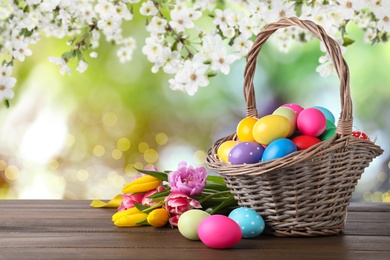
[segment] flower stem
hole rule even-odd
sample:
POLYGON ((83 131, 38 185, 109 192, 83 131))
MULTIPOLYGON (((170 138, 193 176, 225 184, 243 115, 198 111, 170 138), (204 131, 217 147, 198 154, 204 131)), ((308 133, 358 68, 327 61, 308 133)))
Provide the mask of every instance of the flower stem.
POLYGON ((210 213, 211 215, 214 214, 220 210, 224 208, 227 208, 229 206, 237 206, 237 203, 233 196, 228 199, 224 201, 216 207, 214 208, 213 209, 210 213))
POLYGON ((205 197, 199 200, 200 203, 202 203, 210 199, 218 196, 222 196, 227 195, 232 198, 233 198, 233 197, 230 191, 223 191, 219 192, 213 193, 209 195, 208 195, 205 197))

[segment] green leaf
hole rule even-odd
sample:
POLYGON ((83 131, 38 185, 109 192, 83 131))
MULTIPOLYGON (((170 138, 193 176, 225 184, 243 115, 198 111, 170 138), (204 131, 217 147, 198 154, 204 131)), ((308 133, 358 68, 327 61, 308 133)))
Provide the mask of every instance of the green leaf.
POLYGON ((5 99, 4 102, 5 107, 8 109, 10 107, 9 100, 7 99, 5 99))
POLYGON ((230 189, 225 185, 224 185, 216 183, 207 183, 206 181, 205 189, 219 191, 227 191, 230 189))
POLYGON ((209 175, 208 176, 206 180, 206 181, 211 182, 217 183, 225 185, 225 181, 224 180, 221 176, 209 175))
POLYGON ((148 223, 146 218, 138 222, 136 222, 136 224, 141 225, 149 225, 149 223, 148 223))
POLYGON ((384 32, 381 37, 381 39, 383 42, 387 42, 388 40, 388 36, 387 32, 384 32))
POLYGON ((224 201, 216 207, 212 209, 213 210, 209 213, 212 215, 217 213, 225 208, 230 207, 234 207, 239 206, 234 198, 235 197, 232 197, 224 201))
POLYGON ((301 16, 302 12, 303 0, 296 0, 294 6, 294 10, 296 14, 297 17, 301 16))
POLYGON ((155 193, 147 197, 150 198, 154 198, 165 197, 169 195, 171 191, 169 190, 171 189, 167 189, 167 190, 155 193))
POLYGON ((76 56, 76 52, 73 50, 63 53, 61 57, 67 62, 71 59, 75 57, 76 56))
POLYGON ((149 207, 143 205, 138 203, 134 203, 134 207, 136 207, 139 211, 143 211, 148 209, 149 207))
POLYGON ((343 37, 343 46, 346 47, 354 43, 356 41, 347 37, 343 37))
POLYGON ((168 173, 166 172, 160 172, 156 171, 144 170, 138 169, 134 167, 134 169, 141 173, 143 173, 154 177, 159 179, 163 181, 168 181, 168 173))
MULTIPOLYGON (((201 203, 205 202, 210 199, 213 198, 217 197, 221 197, 225 198, 226 196, 230 197, 234 197, 233 196, 230 192, 231 191, 220 191, 222 192, 217 192, 206 196, 200 199, 199 202, 201 203)), ((223 202, 225 200, 224 198, 223 202)))
POLYGON ((31 30, 31 31, 26 28, 23 28, 19 33, 19 35, 22 35, 26 37, 29 37, 33 34, 34 30, 31 30))
POLYGON ((207 77, 212 78, 210 77, 214 77, 218 74, 216 72, 212 71, 211 71, 207 73, 207 77))

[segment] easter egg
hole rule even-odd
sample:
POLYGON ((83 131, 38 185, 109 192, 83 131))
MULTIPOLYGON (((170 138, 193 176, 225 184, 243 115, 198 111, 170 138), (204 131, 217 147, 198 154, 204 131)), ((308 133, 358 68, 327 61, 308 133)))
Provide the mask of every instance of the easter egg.
POLYGON ((298 104, 292 103, 288 103, 290 104, 285 104, 280 107, 287 107, 293 110, 296 114, 298 116, 301 111, 305 109, 304 108, 298 104))
POLYGON ((221 215, 215 214, 217 215, 212 215, 205 218, 201 221, 198 227, 198 235, 201 241, 208 247, 218 249, 229 248, 237 244, 241 240, 242 234, 241 229, 237 223, 233 220, 227 216, 221 215))
POLYGON ((264 149, 264 147, 263 146, 256 142, 239 142, 231 149, 228 157, 228 161, 232 164, 250 164, 259 162, 261 160, 264 149))
POLYGON ((228 162, 228 157, 231 150, 237 143, 238 145, 238 141, 228 140, 230 141, 226 141, 219 145, 217 152, 217 156, 224 162, 228 162))
POLYGON ((326 128, 326 119, 323 113, 319 110, 315 108, 307 108, 300 112, 300 113, 297 118, 297 127, 302 134, 307 135, 314 136, 318 136, 322 134, 326 128))
POLYGON ((259 119, 256 123, 253 128, 253 136, 256 141, 257 142, 263 145, 267 145, 273 141, 277 139, 287 137, 290 132, 290 123, 286 117, 279 115, 268 115, 259 119))
POLYGON ((331 138, 335 135, 336 131, 336 127, 332 127, 334 128, 329 128, 324 131, 319 137, 319 139, 323 141, 326 140, 327 140, 331 138))
POLYGON ((247 117, 243 119, 242 119, 237 126, 237 131, 236 129, 237 136, 240 142, 251 142, 256 140, 253 137, 253 127, 257 121, 258 119, 254 117, 247 117))
POLYGON ((262 160, 262 161, 266 161, 274 159, 281 158, 293 152, 297 151, 297 147, 296 146, 292 141, 292 140, 285 138, 280 138, 270 143, 265 149, 263 153, 262 160))
POLYGON ((313 136, 304 135, 300 135, 293 138, 292 141, 296 146, 298 150, 304 150, 308 148, 317 143, 321 142, 322 141, 318 138, 313 136))
POLYGON ((261 215, 254 210, 250 208, 244 207, 240 207, 235 209, 230 213, 228 217, 232 219, 240 226, 242 233, 242 238, 252 238, 256 237, 261 234, 264 230, 265 226, 265 223, 261 215))
POLYGON ((181 234, 188 239, 193 240, 200 240, 198 234, 198 227, 201 221, 205 218, 211 215, 205 211, 197 209, 192 209, 185 212, 179 217, 178 224, 178 229, 181 234))
POLYGON ((336 127, 334 123, 327 119, 326 122, 326 129, 325 127, 326 130, 332 128, 336 128, 336 127))
POLYGON ((296 126, 297 114, 291 109, 287 107, 278 107, 273 113, 273 115, 279 115, 283 116, 287 118, 290 124, 290 130, 288 136, 292 136, 295 132, 296 130, 296 126))
POLYGON ((334 116, 327 108, 319 106, 313 106, 313 108, 315 108, 321 111, 324 115, 326 119, 330 121, 334 124, 335 122, 335 118, 334 116))

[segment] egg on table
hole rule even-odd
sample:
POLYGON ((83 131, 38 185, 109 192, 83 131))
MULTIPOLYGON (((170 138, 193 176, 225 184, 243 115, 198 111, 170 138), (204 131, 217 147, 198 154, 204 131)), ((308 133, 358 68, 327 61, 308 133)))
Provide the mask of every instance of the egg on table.
POLYGON ((242 232, 242 238, 253 238, 258 236, 263 232, 265 227, 265 223, 263 219, 259 213, 254 210, 250 208, 244 207, 240 207, 235 209, 229 214, 229 218, 233 219, 240 227, 242 232))

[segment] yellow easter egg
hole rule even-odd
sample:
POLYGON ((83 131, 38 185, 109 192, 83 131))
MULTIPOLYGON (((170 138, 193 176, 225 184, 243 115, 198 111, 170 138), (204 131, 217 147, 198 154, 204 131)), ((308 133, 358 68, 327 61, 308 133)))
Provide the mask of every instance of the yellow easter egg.
POLYGON ((285 117, 280 115, 268 115, 259 119, 253 128, 253 136, 255 141, 263 145, 267 145, 273 141, 280 138, 285 138, 289 135, 290 131, 290 124, 289 120, 285 117))
POLYGON ((278 107, 273 113, 273 115, 279 115, 283 116, 287 118, 290 124, 290 130, 288 136, 289 137, 293 135, 295 133, 297 124, 297 114, 291 109, 287 107, 278 107))
POLYGON ((257 118, 253 117, 247 117, 243 119, 242 119, 237 126, 237 131, 236 129, 237 136, 240 142, 254 142, 255 140, 252 133, 253 133, 253 127, 258 120, 257 118))
POLYGON ((228 158, 230 151, 238 142, 238 141, 229 140, 222 143, 219 147, 217 151, 217 156, 224 162, 228 162, 228 158))

